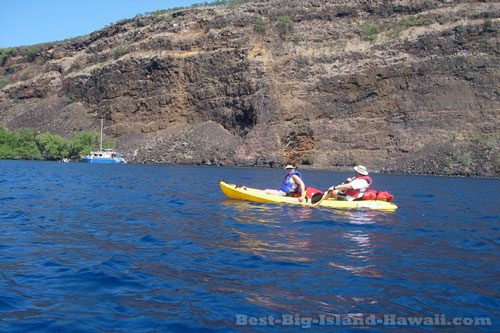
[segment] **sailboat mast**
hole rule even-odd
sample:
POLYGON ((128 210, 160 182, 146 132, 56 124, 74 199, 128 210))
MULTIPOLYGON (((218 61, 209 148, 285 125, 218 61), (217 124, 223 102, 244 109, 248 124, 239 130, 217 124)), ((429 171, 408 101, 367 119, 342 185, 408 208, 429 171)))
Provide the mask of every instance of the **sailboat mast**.
POLYGON ((102 143, 103 127, 103 120, 101 117, 101 122, 100 137, 100 151, 102 151, 102 143))

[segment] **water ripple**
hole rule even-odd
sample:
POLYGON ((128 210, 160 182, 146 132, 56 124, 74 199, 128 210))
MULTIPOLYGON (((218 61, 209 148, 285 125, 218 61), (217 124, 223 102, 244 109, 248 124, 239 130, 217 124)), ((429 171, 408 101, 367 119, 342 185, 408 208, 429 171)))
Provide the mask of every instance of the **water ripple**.
MULTIPOLYGON (((365 210, 347 211, 244 202, 225 198, 217 186, 219 178, 260 188, 270 186, 282 177, 280 170, 125 165, 121 166, 14 161, 0 161, 3 172, 0 176, 0 330, 12 332, 39 331, 121 331, 132 332, 161 331, 233 331, 259 329, 266 331, 281 326, 243 327, 236 325, 235 316, 242 313, 256 318, 291 314, 305 316, 340 316, 353 320, 372 315, 379 318, 386 314, 402 316, 481 316, 493 319, 492 331, 499 328, 499 246, 498 203, 492 196, 480 199, 474 194, 480 191, 493 193, 499 184, 498 180, 373 175, 378 186, 396 194, 397 211, 392 213, 365 210), (447 189, 464 195, 450 196, 447 189)), ((310 185, 322 188, 326 179, 331 183, 346 176, 318 171, 303 171, 310 185)), ((395 327, 376 326, 377 331, 390 331, 395 327)), ((299 330, 301 325, 283 327, 288 331, 299 330)), ((467 327, 455 327, 455 331, 467 331, 467 327)), ((353 327, 338 327, 349 332, 353 327)))

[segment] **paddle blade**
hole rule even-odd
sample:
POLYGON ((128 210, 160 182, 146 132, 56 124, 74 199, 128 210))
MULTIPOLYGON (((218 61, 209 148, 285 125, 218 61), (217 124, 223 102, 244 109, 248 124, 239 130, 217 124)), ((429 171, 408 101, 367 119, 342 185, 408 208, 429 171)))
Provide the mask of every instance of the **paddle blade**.
POLYGON ((314 204, 319 203, 317 202, 321 201, 322 197, 323 197, 323 193, 322 192, 318 192, 313 195, 311 199, 311 203, 314 204))

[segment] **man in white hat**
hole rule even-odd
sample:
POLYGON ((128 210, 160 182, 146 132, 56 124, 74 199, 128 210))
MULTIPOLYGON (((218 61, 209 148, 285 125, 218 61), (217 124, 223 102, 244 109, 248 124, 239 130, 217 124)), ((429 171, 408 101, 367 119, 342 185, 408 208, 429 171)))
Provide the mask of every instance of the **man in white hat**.
POLYGON ((368 176, 368 172, 366 168, 362 165, 358 165, 354 167, 355 174, 355 178, 347 178, 345 182, 339 185, 330 187, 323 197, 323 200, 333 196, 336 200, 346 200, 350 201, 362 198, 365 191, 370 187, 372 183, 372 179, 368 176))

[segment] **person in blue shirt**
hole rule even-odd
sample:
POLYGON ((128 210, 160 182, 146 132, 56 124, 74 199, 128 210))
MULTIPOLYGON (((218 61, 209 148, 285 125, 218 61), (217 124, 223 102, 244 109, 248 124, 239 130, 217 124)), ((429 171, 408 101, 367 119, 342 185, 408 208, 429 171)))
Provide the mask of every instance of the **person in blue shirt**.
POLYGON ((287 174, 284 179, 281 186, 280 186, 279 190, 271 189, 267 189, 263 190, 266 194, 286 196, 293 196, 298 197, 299 202, 304 202, 305 195, 306 193, 305 189, 305 185, 302 179, 300 172, 296 171, 296 167, 291 164, 287 164, 285 167, 287 174))

